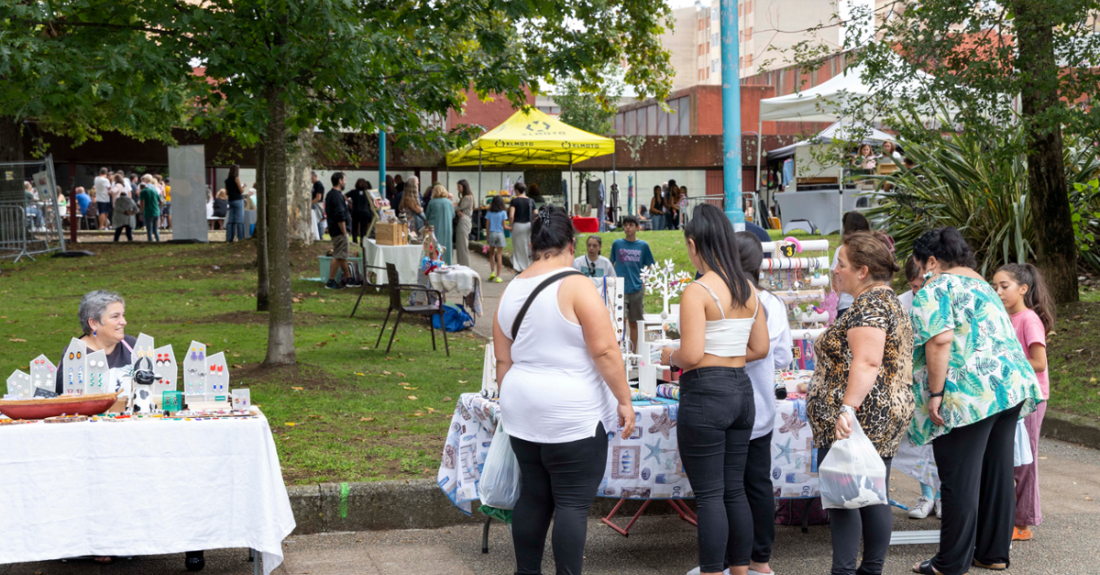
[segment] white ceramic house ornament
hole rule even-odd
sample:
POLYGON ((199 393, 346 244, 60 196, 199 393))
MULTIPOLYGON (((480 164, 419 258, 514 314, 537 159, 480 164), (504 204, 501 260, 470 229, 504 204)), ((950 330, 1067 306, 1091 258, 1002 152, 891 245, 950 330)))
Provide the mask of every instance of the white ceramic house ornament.
POLYGON ((65 352, 63 364, 63 395, 79 395, 83 393, 87 380, 87 348, 85 343, 73 337, 65 352))
POLYGON ((88 382, 85 388, 87 394, 97 394, 108 393, 113 391, 109 383, 109 378, 110 370, 108 366, 106 354, 102 349, 88 354, 86 363, 87 365, 88 382))
POLYGON ((41 355, 32 360, 30 367, 30 373, 32 385, 36 388, 38 388, 55 393, 56 385, 56 367, 45 355, 41 355))
POLYGON ((235 410, 249 410, 251 406, 250 395, 250 389, 237 389, 231 391, 232 407, 235 410))
POLYGON ((23 398, 31 398, 34 394, 34 387, 31 381, 31 376, 20 370, 15 370, 7 379, 7 394, 23 398))
POLYGON ((228 383, 230 378, 228 368, 225 359, 224 352, 220 352, 210 355, 207 360, 206 395, 208 401, 225 401, 229 399, 228 383))

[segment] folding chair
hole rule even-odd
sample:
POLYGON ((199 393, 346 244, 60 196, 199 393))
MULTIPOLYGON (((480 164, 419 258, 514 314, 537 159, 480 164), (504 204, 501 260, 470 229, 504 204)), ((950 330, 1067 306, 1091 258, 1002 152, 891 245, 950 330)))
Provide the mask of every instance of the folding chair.
POLYGON ((429 317, 429 325, 432 337, 433 351, 437 350, 435 341, 434 328, 430 320, 431 316, 438 316, 441 323, 446 352, 449 358, 449 345, 447 341, 445 325, 443 320, 444 312, 442 292, 419 284, 400 284, 396 264, 386 263, 387 270, 390 305, 376 344, 376 349, 380 344, 380 340, 386 328, 390 315, 394 310, 398 312, 386 352, 388 354, 391 348, 399 324, 404 313, 429 317), (402 293, 411 293, 417 291, 425 292, 430 296, 434 295, 435 304, 417 305, 406 305, 402 297, 402 293))
POLYGON ((388 284, 376 283, 370 279, 371 273, 369 270, 387 271, 386 268, 375 266, 364 265, 362 272, 362 282, 361 290, 355 305, 349 317, 349 318, 353 317, 368 287, 378 290, 385 290, 388 284))

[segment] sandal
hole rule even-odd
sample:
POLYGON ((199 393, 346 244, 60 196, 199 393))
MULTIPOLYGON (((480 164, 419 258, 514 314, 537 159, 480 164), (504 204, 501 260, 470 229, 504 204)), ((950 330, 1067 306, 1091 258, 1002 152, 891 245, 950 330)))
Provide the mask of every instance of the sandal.
POLYGON ((980 568, 991 570, 1006 570, 1008 567, 1008 563, 991 563, 987 564, 980 561, 976 559, 973 560, 973 565, 980 568))
POLYGON ((114 558, 110 556, 99 556, 93 558, 93 561, 98 564, 103 565, 111 564, 114 562, 114 558))

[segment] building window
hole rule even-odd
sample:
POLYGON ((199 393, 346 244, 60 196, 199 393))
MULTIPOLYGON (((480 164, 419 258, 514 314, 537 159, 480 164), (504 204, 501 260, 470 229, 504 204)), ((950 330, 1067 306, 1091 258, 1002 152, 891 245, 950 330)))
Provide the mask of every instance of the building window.
POLYGON ((657 129, 656 134, 659 136, 667 136, 668 134, 669 113, 667 112, 659 106, 654 106, 657 110, 657 129))
POLYGON ((753 65, 753 56, 751 53, 746 56, 747 60, 746 66, 750 69, 753 65))
POLYGON ((715 7, 711 8, 711 19, 714 20, 719 20, 720 16, 720 10, 718 7, 715 7))
POLYGON ((719 41, 720 35, 717 33, 712 33, 711 36, 711 44, 716 47, 719 45, 719 41))
POLYGON ((617 135, 625 135, 623 131, 624 123, 624 113, 618 113, 615 117, 615 122, 614 133, 617 135))
POLYGON ((678 109, 679 129, 678 131, 680 136, 686 136, 690 135, 690 97, 682 97, 678 99, 678 105, 676 108, 678 109))
POLYGON ((658 106, 656 105, 646 106, 646 112, 647 128, 646 135, 657 135, 658 130, 657 123, 657 117, 658 106))
POLYGON ((632 136, 637 134, 637 110, 631 110, 625 113, 626 129, 626 135, 632 136))
POLYGON ((746 41, 750 41, 752 39, 753 27, 750 27, 746 29, 744 33, 746 41))

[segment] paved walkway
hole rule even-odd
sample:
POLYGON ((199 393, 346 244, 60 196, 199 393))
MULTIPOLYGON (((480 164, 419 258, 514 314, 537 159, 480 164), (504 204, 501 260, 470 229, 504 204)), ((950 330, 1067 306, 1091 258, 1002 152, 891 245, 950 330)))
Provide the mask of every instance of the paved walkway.
MULTIPOLYGON (((507 528, 494 522, 490 535, 490 553, 481 554, 481 526, 464 525, 441 529, 344 533, 293 536, 284 543, 286 562, 274 573, 281 575, 500 575, 514 571, 514 557, 507 528)), ((1009 573, 1036 575, 1100 574, 1096 561, 1100 550, 1100 451, 1047 439, 1041 440, 1041 483, 1045 523, 1036 529, 1035 541, 1015 544, 1009 573)), ((681 575, 697 563, 696 531, 693 527, 671 516, 643 516, 626 539, 595 520, 590 520, 586 549, 586 575, 681 575)), ((803 534, 798 527, 779 527, 772 565, 778 575, 819 575, 829 572, 831 552, 828 526, 818 526, 803 534)), ((102 567, 87 561, 61 563, 56 561, 0 566, 0 575, 109 574, 161 574, 182 572, 182 554, 137 558, 102 567)), ((207 551, 207 575, 246 574, 252 571, 244 549, 207 551)), ((884 573, 888 575, 909 574, 912 563, 931 557, 937 549, 934 545, 892 546, 884 573)), ((913 502, 920 493, 916 482, 896 472, 892 480, 893 498, 903 502, 913 502)), ((909 520, 901 510, 894 510, 894 530, 938 529, 939 521, 933 518, 920 521, 909 520)), ((554 573, 549 545, 542 572, 554 573)), ((986 573, 975 568, 973 575, 986 573)))

